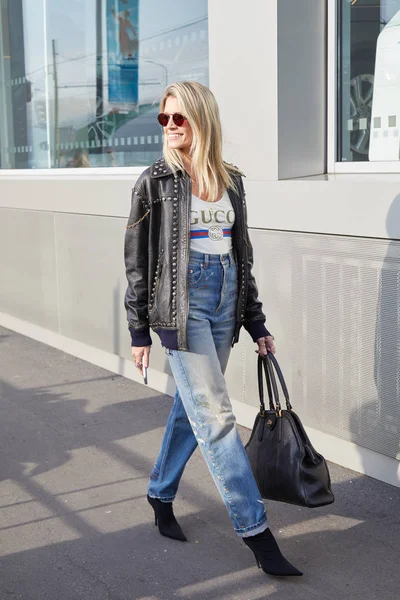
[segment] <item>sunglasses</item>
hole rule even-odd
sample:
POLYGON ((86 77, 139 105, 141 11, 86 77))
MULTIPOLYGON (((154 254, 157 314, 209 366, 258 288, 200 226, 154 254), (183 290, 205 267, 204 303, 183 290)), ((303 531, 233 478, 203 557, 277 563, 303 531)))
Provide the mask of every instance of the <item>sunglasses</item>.
POLYGON ((160 113, 157 118, 158 122, 165 128, 168 124, 171 116, 173 121, 173 122, 176 126, 181 127, 184 123, 186 119, 183 115, 179 113, 175 113, 171 115, 168 115, 164 113, 160 113))

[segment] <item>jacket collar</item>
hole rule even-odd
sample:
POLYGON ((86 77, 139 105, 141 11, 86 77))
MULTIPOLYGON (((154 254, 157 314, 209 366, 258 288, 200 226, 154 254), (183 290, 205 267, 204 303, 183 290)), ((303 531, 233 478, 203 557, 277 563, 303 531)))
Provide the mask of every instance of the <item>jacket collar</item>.
POLYGON ((170 167, 166 164, 165 159, 162 157, 159 159, 151 166, 150 171, 151 177, 154 178, 167 177, 167 176, 172 174, 172 171, 170 167))
MULTIPOLYGON (((157 178, 166 177, 174 173, 173 172, 166 162, 162 155, 150 168, 150 174, 152 178, 157 178)), ((244 174, 236 167, 230 163, 225 163, 229 166, 230 165, 234 167, 236 171, 235 176, 244 176, 244 174)))

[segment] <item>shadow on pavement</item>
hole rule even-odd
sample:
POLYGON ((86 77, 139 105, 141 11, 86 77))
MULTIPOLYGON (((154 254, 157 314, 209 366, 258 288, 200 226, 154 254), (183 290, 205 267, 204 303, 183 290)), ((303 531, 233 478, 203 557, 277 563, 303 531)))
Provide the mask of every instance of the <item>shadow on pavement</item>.
MULTIPOLYGON (((236 536, 207 469, 197 451, 192 458, 184 474, 176 504, 176 513, 190 543, 184 544, 161 537, 155 527, 151 510, 146 501, 147 478, 158 451, 172 399, 51 348, 10 332, 1 354, 0 411, 2 430, 0 441, 1 462, 0 505, 0 598, 87 600, 171 600, 175 598, 253 600, 262 598, 303 600, 308 599, 395 600, 398 596, 400 577, 397 565, 400 534, 400 490, 333 465, 331 469, 336 503, 314 511, 272 502, 268 504, 270 522, 284 552, 293 563, 306 573, 301 580, 273 580, 257 569, 252 555, 236 536)), ((245 440, 250 432, 241 428, 245 440)))

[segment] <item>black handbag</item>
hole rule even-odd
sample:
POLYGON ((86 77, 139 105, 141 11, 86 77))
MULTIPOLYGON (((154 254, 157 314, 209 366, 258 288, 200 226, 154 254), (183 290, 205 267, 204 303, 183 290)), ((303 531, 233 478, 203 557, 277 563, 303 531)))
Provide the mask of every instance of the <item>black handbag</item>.
POLYGON ((263 498, 312 508, 327 505, 335 500, 332 492, 329 472, 325 459, 313 447, 304 429, 299 417, 292 409, 286 384, 277 360, 271 352, 265 357, 258 356, 258 379, 260 402, 260 411, 256 418, 250 438, 245 448, 258 486, 263 498), (286 402, 286 410, 281 407, 274 369, 278 377, 286 402), (265 375, 269 399, 269 411, 265 408, 264 397, 263 370, 265 375))

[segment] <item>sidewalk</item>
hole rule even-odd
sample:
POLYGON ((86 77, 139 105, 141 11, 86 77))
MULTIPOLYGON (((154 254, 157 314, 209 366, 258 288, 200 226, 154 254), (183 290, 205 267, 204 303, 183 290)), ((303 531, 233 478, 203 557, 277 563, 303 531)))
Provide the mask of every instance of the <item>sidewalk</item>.
MULTIPOLYGON (((285 555, 306 574, 299 580, 275 580, 257 569, 252 555, 234 533, 224 507, 198 450, 187 465, 174 510, 190 542, 184 544, 159 536, 146 496, 147 478, 158 451, 171 402, 171 398, 13 332, 0 327, 0 562, 0 600, 187 600, 311 600, 400 600, 400 490, 331 464, 336 503, 314 511, 271 502, 268 507, 271 526, 285 555)), ((246 440, 250 431, 240 428, 246 440)))

